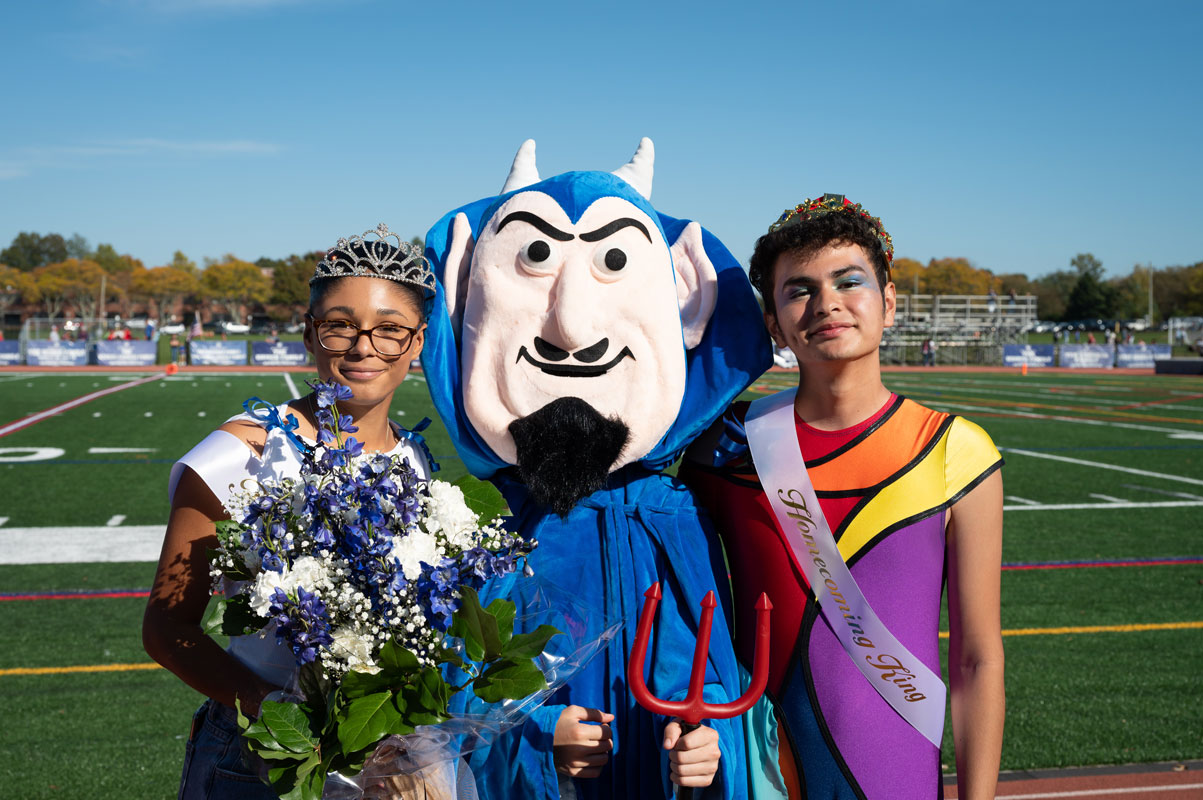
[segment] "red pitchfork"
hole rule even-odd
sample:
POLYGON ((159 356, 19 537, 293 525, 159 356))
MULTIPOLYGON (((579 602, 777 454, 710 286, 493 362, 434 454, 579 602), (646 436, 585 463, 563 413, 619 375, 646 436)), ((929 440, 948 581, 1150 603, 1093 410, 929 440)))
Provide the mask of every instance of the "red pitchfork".
MULTIPOLYGON (((655 613, 662 595, 658 581, 645 592, 646 601, 642 610, 628 665, 628 681, 631 693, 642 707, 654 713, 678 717, 682 722, 682 735, 697 729, 703 719, 722 719, 738 716, 752 707, 762 695, 767 685, 771 633, 770 624, 771 603, 766 593, 762 593, 755 607, 758 616, 752 679, 747 691, 735 701, 721 704, 708 704, 702 699, 713 614, 717 604, 713 590, 708 592, 702 602, 702 612, 687 694, 683 701, 664 701, 651 694, 644 679, 644 666, 655 613)), ((691 787, 680 787, 678 798, 692 798, 691 787)))

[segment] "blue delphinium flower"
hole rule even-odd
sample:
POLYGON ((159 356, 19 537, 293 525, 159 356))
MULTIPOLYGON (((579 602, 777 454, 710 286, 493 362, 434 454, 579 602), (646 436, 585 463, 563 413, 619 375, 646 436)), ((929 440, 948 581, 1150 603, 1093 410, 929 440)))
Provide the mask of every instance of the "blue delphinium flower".
POLYGON ((277 587, 271 598, 270 613, 275 624, 278 639, 288 645, 296 656, 299 664, 311 663, 318 658, 318 649, 330 645, 333 640, 331 635, 327 608, 318 596, 302 587, 298 587, 296 600, 277 587))

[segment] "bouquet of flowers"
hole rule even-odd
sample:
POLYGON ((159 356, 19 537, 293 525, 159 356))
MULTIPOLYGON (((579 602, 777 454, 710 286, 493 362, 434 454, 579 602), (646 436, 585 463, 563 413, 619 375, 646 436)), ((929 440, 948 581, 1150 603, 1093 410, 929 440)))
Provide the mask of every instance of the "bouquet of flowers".
POLYGON ((218 547, 210 553, 212 578, 226 590, 207 620, 207 629, 231 635, 273 635, 295 653, 299 676, 283 702, 264 701, 257 721, 238 713, 247 746, 268 765, 267 779, 280 797, 313 800, 322 797, 328 774, 356 775, 368 764, 382 739, 446 721, 450 696, 470 686, 475 697, 488 703, 525 698, 549 688, 537 660, 558 630, 547 624, 514 635, 515 603, 501 598, 483 608, 476 591, 486 580, 514 573, 536 545, 506 531, 498 517, 506 503, 492 486, 469 478, 456 484, 421 479, 406 459, 364 452, 351 418, 338 412, 338 402, 351 398, 350 390, 333 382, 315 384, 320 441, 312 448, 291 433, 297 420, 272 418, 304 451, 299 477, 265 481, 232 497, 227 506, 232 521, 218 524, 218 547), (458 685, 447 682, 448 673, 464 680, 458 685))

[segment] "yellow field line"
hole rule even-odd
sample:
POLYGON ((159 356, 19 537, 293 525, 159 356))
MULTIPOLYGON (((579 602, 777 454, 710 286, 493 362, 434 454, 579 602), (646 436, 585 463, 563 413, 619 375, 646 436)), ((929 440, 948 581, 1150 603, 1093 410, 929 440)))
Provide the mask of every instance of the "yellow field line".
MULTIPOLYGON (((1002 636, 1051 635, 1086 634, 1116 632, 1135 632, 1169 630, 1196 629, 1203 629, 1203 621, 1182 622, 1094 626, 1088 626, 1041 628, 1003 629, 1002 636)), ((942 639, 948 638, 949 634, 945 631, 941 631, 939 635, 942 639)))
POLYGON ((105 672, 117 672, 162 669, 161 665, 152 662, 146 663, 87 665, 56 667, 23 668, 0 669, 0 677, 15 676, 105 672))
MULTIPOLYGON (((1203 621, 1189 621, 1163 623, 1041 628, 1003 629, 1002 636, 1087 634, 1116 632, 1135 632, 1192 629, 1203 629, 1203 621)), ((21 668, 0 669, 0 677, 81 673, 116 672, 163 669, 158 663, 142 663, 68 666, 60 667, 21 668)), ((939 633, 940 639, 947 639, 949 635, 945 630, 939 633)))

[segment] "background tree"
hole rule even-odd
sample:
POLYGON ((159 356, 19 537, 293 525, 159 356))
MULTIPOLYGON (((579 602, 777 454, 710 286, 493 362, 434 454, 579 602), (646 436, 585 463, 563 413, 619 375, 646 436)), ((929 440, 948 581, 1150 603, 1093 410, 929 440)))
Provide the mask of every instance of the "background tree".
POLYGON ((85 259, 90 257, 92 253, 88 240, 80 234, 76 233, 71 236, 66 242, 67 257, 81 259, 85 259))
POLYGON ((30 271, 38 267, 53 263, 62 262, 68 258, 67 246, 61 234, 53 233, 42 236, 35 232, 19 232, 9 247, 0 252, 0 262, 19 270, 30 271))
POLYGON ((242 321, 242 306, 267 302, 271 293, 271 283, 259 267, 254 264, 240 260, 231 255, 227 255, 224 260, 209 264, 202 273, 201 280, 202 291, 205 296, 224 305, 233 321, 242 321))
POLYGON ((309 298, 309 280, 313 274, 314 266, 326 255, 321 250, 304 254, 293 254, 283 259, 260 258, 255 265, 271 270, 271 279, 272 289, 269 302, 293 307, 293 311, 307 307, 309 298))
POLYGON ((925 293, 937 295, 984 295, 988 293, 993 281, 993 275, 989 271, 973 267, 966 258, 931 259, 924 272, 925 293))
POLYGON ((1097 281, 1103 280, 1103 266, 1101 261, 1100 261, 1090 253, 1079 253, 1072 258, 1070 264, 1079 276, 1090 273, 1097 281))
MULTIPOLYGON (((95 319, 98 315, 103 317, 103 311, 100 307, 103 270, 99 264, 90 260, 69 259, 64 263, 73 274, 75 279, 66 284, 66 299, 77 311, 79 316, 85 319, 95 319)), ((125 292, 110 280, 104 280, 105 297, 102 299, 105 304, 111 299, 121 297, 125 292)))
MULTIPOLYGON (((1118 319, 1135 319, 1145 317, 1148 313, 1148 289, 1151 266, 1135 265, 1130 275, 1115 277, 1105 282, 1110 289, 1114 300, 1113 312, 1118 319)), ((1153 315, 1157 316, 1156 307, 1153 315)))
POLYGON ((61 262, 40 266, 33 271, 32 276, 36 282, 38 294, 49 318, 55 318, 67 303, 72 303, 85 319, 95 314, 103 271, 98 264, 89 260, 67 259, 61 262))
POLYGON ((1046 320, 1059 320, 1068 319, 1065 315, 1069 300, 1070 294, 1079 277, 1077 272, 1063 270, 1053 272, 1036 279, 1032 282, 1033 292, 1037 298, 1037 317, 1046 320))
POLYGON ((31 303, 39 300, 35 281, 31 274, 22 271, 6 265, 0 264, 0 320, 10 307, 20 301, 31 303))
POLYGON ((1154 277, 1154 296, 1156 308, 1160 309, 1164 318, 1187 316, 1203 316, 1203 261, 1190 266, 1174 266, 1157 271, 1154 277))
POLYGON ((1070 293, 1065 312, 1065 319, 1078 320, 1113 317, 1116 309, 1116 290, 1111 286, 1100 281, 1092 268, 1081 271, 1070 293))
POLYGON ((174 254, 172 260, 167 266, 184 271, 191 275, 199 281, 201 272, 195 262, 190 259, 182 252, 177 250, 174 254))
POLYGON ((927 294, 924 279, 924 265, 916 260, 908 258, 896 258, 893 263, 891 271, 894 284, 898 293, 903 294, 927 294))
POLYGON ((157 317, 164 322, 168 315, 185 297, 198 293, 200 285, 198 279, 187 271, 171 266, 161 266, 149 269, 135 270, 131 280, 131 291, 138 296, 146 298, 154 303, 157 317))

